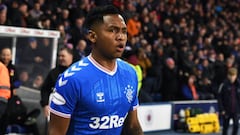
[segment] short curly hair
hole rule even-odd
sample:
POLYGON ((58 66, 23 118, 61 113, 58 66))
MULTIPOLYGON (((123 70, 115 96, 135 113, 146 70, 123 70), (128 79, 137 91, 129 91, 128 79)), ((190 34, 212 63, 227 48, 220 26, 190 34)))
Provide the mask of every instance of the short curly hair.
POLYGON ((84 23, 84 27, 88 30, 92 28, 92 26, 96 24, 103 23, 103 16, 110 14, 120 14, 121 16, 121 13, 119 9, 112 5, 104 5, 106 6, 101 6, 93 8, 87 15, 84 23))
POLYGON ((228 75, 233 76, 233 75, 237 75, 238 71, 236 68, 232 67, 233 68, 228 69, 228 75))

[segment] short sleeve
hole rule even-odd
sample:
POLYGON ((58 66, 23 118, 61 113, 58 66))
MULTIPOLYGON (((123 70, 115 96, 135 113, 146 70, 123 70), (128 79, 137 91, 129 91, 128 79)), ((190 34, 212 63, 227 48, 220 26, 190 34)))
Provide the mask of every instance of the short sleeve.
POLYGON ((77 87, 75 85, 74 78, 72 77, 65 77, 64 79, 64 75, 61 75, 56 83, 54 91, 50 104, 50 111, 55 114, 62 117, 69 118, 70 118, 72 113, 73 113, 75 105, 76 105, 78 97, 77 91, 77 87))

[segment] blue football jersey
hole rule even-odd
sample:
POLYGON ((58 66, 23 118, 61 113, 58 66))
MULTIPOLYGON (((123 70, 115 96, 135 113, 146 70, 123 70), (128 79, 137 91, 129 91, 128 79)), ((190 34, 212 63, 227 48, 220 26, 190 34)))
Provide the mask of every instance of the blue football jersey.
POLYGON ((116 59, 116 65, 114 71, 110 71, 103 67, 94 60, 91 55, 76 63, 75 63, 69 68, 61 75, 59 77, 55 87, 55 91, 52 97, 50 105, 50 111, 55 114, 59 116, 67 118, 71 118, 70 124, 67 133, 69 135, 120 135, 124 121, 129 111, 135 110, 138 105, 137 90, 138 82, 135 70, 128 64, 120 59, 116 59))

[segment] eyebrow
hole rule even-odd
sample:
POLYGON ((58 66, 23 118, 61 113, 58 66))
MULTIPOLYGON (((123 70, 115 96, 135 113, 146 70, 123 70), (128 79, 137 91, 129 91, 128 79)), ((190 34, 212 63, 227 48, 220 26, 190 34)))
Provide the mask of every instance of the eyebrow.
POLYGON ((109 28, 115 28, 116 29, 127 30, 127 26, 121 27, 117 26, 113 24, 112 24, 107 27, 109 28))

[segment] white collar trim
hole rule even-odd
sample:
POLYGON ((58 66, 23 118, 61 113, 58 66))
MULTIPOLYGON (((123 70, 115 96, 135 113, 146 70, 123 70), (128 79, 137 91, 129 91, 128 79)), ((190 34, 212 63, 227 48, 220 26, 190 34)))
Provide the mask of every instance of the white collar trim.
POLYGON ((116 61, 115 66, 113 70, 111 71, 108 69, 99 64, 92 56, 91 53, 88 57, 89 61, 97 68, 103 72, 112 76, 116 73, 117 69, 117 63, 116 61))

